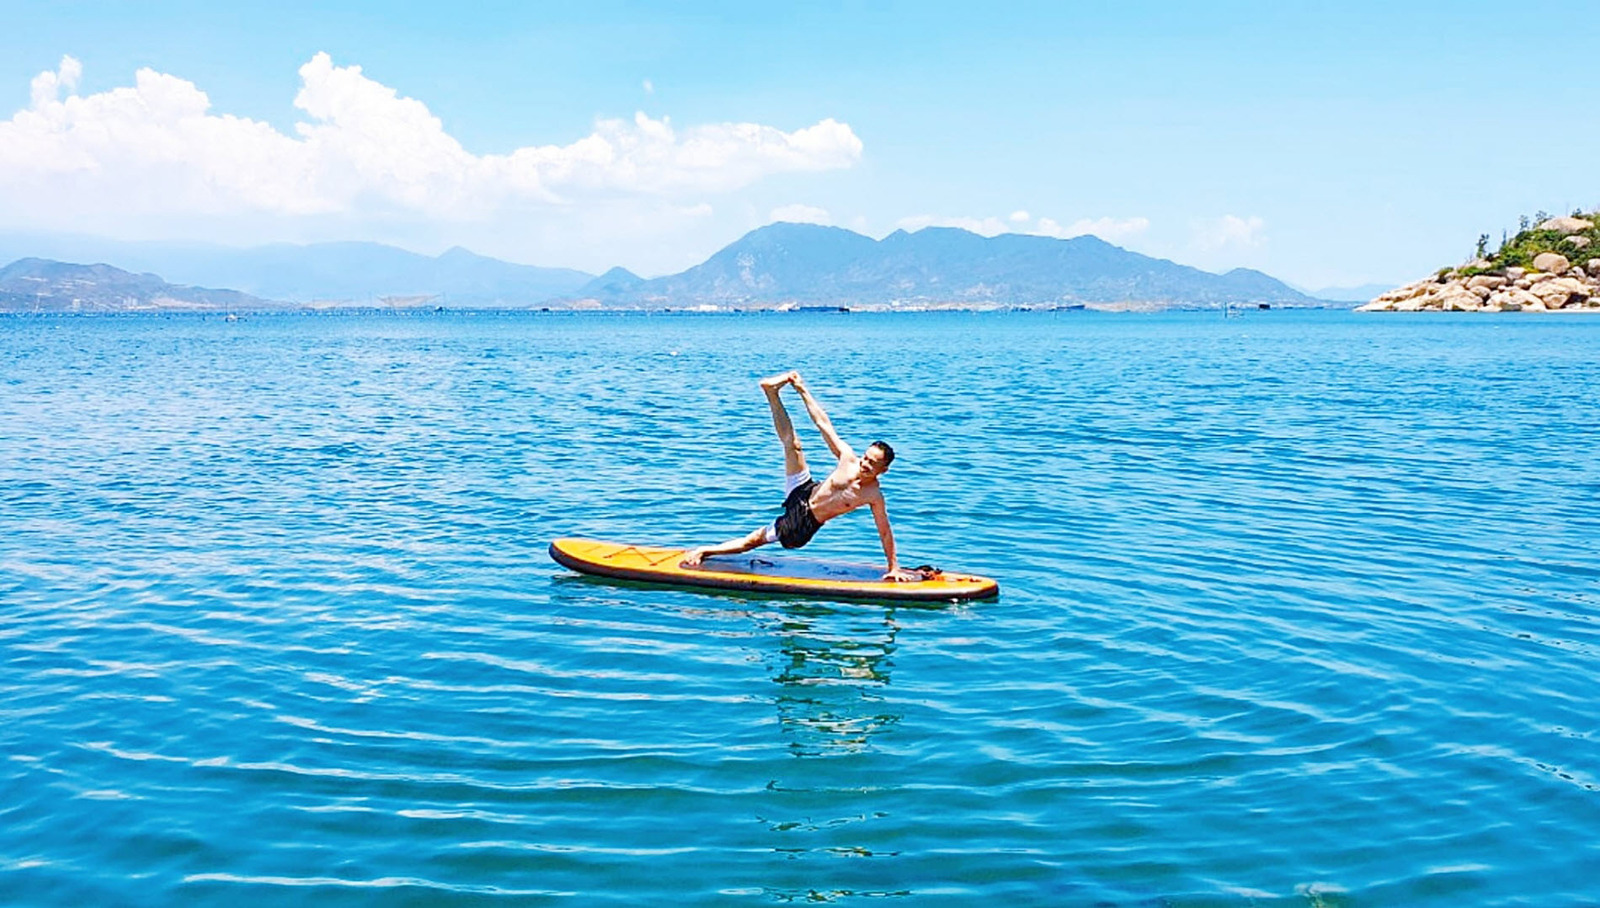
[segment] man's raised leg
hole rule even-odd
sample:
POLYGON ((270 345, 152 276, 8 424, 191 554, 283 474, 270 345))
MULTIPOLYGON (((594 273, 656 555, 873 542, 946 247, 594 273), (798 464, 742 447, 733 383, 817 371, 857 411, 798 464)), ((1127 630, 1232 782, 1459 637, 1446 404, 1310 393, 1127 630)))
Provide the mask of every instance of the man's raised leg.
MULTIPOLYGON (((763 379, 760 385, 768 401, 774 425, 784 449, 786 479, 807 470, 801 444, 780 398, 781 388, 797 379, 797 374, 791 371, 763 379)), ((774 527, 770 525, 756 530, 745 536, 716 545, 688 550, 680 563, 687 568, 700 565, 704 558, 713 555, 742 553, 774 541, 774 527)))
POLYGON ((785 467, 785 477, 793 476, 807 469, 801 443, 796 434, 792 423, 780 399, 780 391, 783 386, 793 381, 796 373, 788 372, 761 380, 760 385, 767 398, 776 431, 784 447, 785 467))

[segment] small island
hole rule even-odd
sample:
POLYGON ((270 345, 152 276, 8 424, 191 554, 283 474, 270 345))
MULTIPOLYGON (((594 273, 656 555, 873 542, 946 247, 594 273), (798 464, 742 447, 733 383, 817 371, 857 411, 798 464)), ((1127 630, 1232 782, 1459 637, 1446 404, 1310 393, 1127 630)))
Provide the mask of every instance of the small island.
POLYGON ((1580 211, 1570 216, 1523 218, 1519 232, 1491 255, 1487 253, 1488 235, 1480 236, 1474 259, 1464 266, 1442 269, 1429 277, 1382 294, 1355 311, 1393 311, 1542 312, 1565 311, 1600 312, 1600 233, 1595 212, 1585 214, 1580 211))

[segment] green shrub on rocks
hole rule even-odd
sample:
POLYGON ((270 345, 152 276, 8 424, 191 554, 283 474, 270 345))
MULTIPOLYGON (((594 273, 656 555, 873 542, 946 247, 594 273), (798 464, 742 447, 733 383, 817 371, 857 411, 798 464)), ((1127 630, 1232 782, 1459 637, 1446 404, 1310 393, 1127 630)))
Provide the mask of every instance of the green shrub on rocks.
POLYGON ((1575 213, 1571 217, 1590 222, 1591 227, 1577 232, 1569 233, 1554 229, 1539 229, 1551 219, 1542 217, 1531 222, 1525 217, 1520 220, 1525 226, 1490 256, 1479 256, 1477 260, 1451 272, 1463 276, 1474 276, 1480 274, 1503 273, 1506 268, 1517 267, 1533 270, 1533 259, 1544 252, 1554 252, 1574 261, 1582 261, 1600 255, 1600 211, 1587 213, 1575 213), (1580 237, 1588 240, 1588 244, 1571 242, 1571 237, 1580 237))

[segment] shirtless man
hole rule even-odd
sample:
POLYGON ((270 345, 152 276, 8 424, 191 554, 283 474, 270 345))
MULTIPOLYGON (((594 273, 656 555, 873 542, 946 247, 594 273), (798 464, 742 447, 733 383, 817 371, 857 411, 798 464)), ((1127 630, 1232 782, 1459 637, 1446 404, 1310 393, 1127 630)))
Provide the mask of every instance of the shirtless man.
POLYGON ((797 372, 792 371, 761 380, 760 385, 768 400, 775 428, 784 447, 786 477, 784 513, 772 523, 739 538, 717 545, 689 550, 681 563, 686 567, 697 566, 710 555, 741 553, 775 541, 790 549, 805 546, 823 523, 866 505, 871 509, 888 563, 884 580, 911 581, 923 579, 922 573, 899 568, 893 535, 878 477, 887 470, 895 455, 887 443, 875 440, 860 457, 837 433, 824 410, 812 396, 797 372), (821 483, 812 478, 791 422, 778 394, 786 383, 793 386, 838 463, 821 483))

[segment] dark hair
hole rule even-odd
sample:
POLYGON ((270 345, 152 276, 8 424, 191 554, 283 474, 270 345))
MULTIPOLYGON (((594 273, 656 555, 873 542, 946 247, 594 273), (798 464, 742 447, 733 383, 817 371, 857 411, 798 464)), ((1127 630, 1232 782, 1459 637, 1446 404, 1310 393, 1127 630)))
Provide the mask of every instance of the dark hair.
POLYGON ((893 461, 895 457, 895 453, 893 449, 887 442, 881 440, 877 440, 869 444, 868 448, 876 447, 882 450, 884 457, 884 467, 887 468, 893 461))

